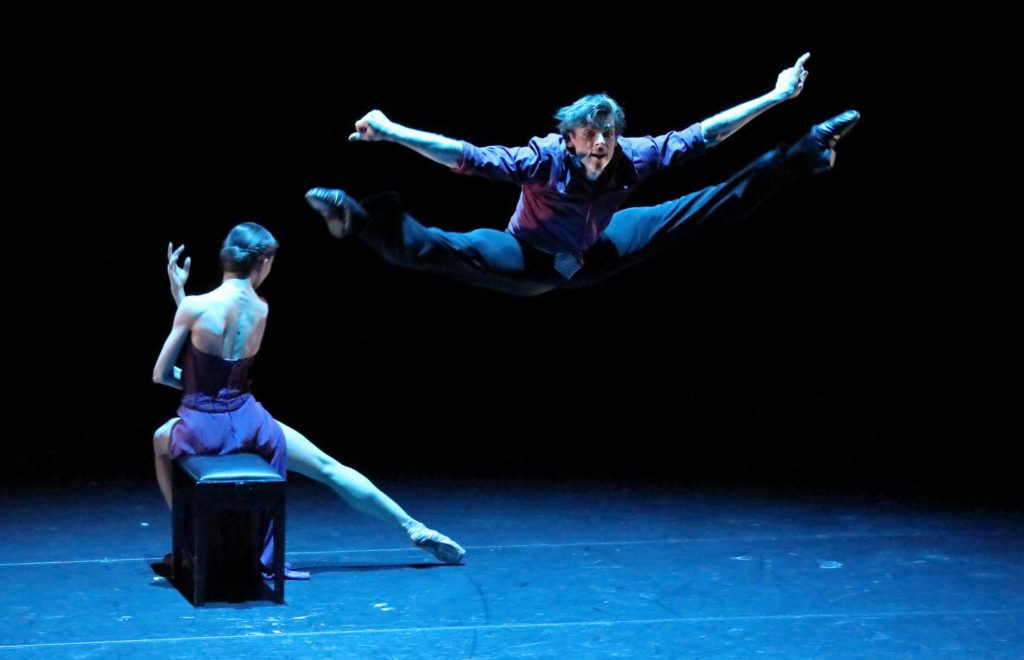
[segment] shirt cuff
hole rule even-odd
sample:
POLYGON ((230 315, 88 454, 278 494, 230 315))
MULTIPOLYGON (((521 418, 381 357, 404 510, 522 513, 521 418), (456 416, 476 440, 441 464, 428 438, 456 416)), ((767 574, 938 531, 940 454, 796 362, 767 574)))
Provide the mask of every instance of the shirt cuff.
POLYGON ((704 153, 706 149, 706 145, 701 127, 701 122, 698 122, 683 130, 683 141, 698 155, 704 153))
POLYGON ((452 172, 460 174, 471 174, 473 169, 472 163, 474 162, 473 155, 476 149, 474 145, 462 140, 462 156, 459 162, 454 166, 450 168, 452 172))

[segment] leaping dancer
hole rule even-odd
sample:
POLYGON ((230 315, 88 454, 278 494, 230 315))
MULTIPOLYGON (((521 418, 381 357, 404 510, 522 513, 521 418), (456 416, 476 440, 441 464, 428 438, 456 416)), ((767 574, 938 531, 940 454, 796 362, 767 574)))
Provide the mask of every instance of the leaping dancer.
POLYGON ((374 109, 356 122, 351 142, 396 142, 459 173, 515 183, 521 187, 519 202, 505 231, 483 228, 461 233, 424 226, 404 211, 395 193, 373 195, 359 202, 341 189, 313 188, 306 193, 307 202, 324 217, 331 235, 340 238, 354 233, 387 260, 398 265, 449 276, 471 284, 518 295, 535 295, 562 288, 585 286, 600 281, 673 245, 701 226, 742 219, 781 186, 804 176, 833 168, 836 145, 858 122, 860 114, 852 109, 816 125, 792 146, 775 148, 756 159, 723 182, 655 206, 620 209, 635 185, 654 172, 678 165, 721 143, 761 112, 800 95, 808 75, 808 52, 780 73, 772 91, 683 129, 655 137, 624 137, 625 113, 615 100, 603 93, 585 96, 556 112, 558 133, 531 139, 525 147, 480 146, 400 125, 374 109))

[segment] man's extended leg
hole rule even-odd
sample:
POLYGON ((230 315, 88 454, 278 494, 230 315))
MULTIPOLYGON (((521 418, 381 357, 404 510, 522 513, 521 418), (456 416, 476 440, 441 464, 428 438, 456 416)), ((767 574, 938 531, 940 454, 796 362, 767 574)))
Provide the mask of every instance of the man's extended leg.
POLYGON ((750 163, 724 182, 659 205, 625 209, 616 213, 599 241, 584 257, 584 268, 572 282, 570 286, 583 286, 600 281, 671 246, 679 239, 702 227, 732 222, 747 216, 781 187, 806 175, 831 169, 835 161, 834 148, 839 139, 848 133, 859 118, 857 111, 849 111, 813 127, 800 141, 791 146, 773 149, 750 163))

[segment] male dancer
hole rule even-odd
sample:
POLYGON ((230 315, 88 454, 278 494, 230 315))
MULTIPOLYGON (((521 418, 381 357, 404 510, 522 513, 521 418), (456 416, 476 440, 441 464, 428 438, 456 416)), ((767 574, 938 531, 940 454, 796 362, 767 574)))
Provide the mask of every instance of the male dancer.
POLYGON ((518 295, 535 295, 557 289, 587 285, 601 280, 664 249, 699 226, 742 218, 786 182, 834 167, 836 143, 852 129, 860 114, 851 110, 816 125, 793 146, 773 148, 722 183, 652 207, 619 209, 635 184, 657 170, 678 165, 722 142, 761 112, 800 95, 809 72, 803 67, 810 55, 805 52, 793 66, 781 72, 772 91, 684 129, 656 137, 624 138, 625 118, 622 108, 606 94, 586 95, 556 113, 559 133, 532 139, 526 147, 477 147, 469 143, 402 126, 375 109, 356 122, 350 140, 361 142, 394 141, 456 171, 520 184, 520 200, 506 230, 478 229, 467 232, 451 232, 422 225, 405 212, 394 194, 371 196, 360 203, 340 189, 312 188, 305 196, 310 205, 324 217, 331 234, 339 239, 353 232, 387 260, 403 266, 450 276, 465 282, 518 295))

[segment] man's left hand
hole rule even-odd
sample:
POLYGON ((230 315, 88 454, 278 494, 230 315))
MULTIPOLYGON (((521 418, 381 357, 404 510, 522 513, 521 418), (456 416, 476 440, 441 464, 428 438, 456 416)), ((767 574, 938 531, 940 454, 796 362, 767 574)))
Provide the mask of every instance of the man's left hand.
POLYGON ((804 53, 797 61, 794 66, 784 70, 779 74, 774 91, 778 95, 784 100, 795 98, 801 93, 806 79, 809 73, 803 66, 810 57, 810 53, 804 53))

